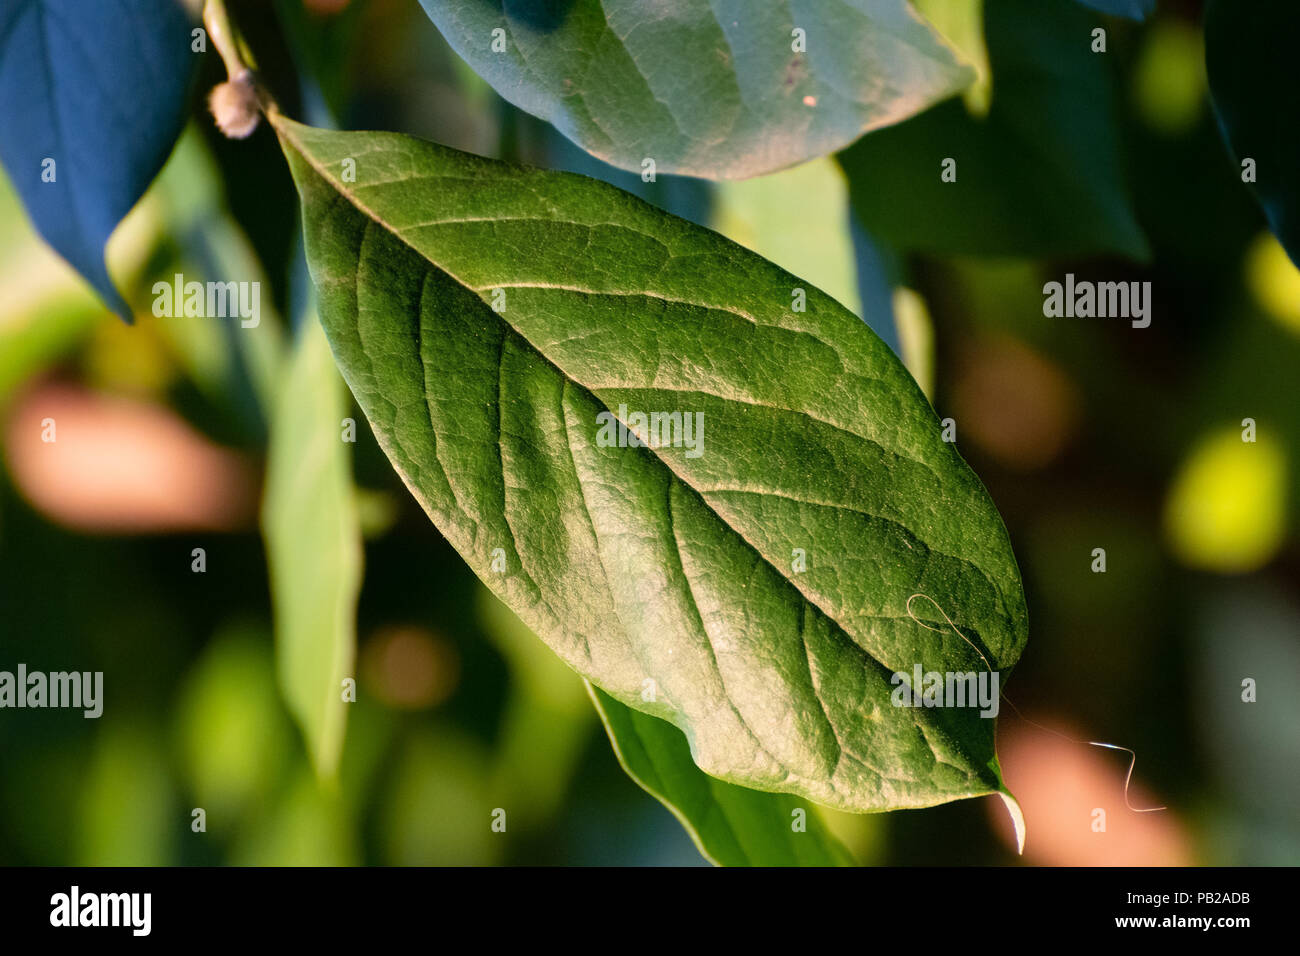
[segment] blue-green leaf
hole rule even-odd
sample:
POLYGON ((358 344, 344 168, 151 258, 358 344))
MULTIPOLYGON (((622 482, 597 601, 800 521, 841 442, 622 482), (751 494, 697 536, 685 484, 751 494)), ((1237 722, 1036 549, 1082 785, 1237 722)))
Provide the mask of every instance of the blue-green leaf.
POLYGON ((8 0, 0 10, 0 156, 39 233, 90 282, 108 305, 128 320, 131 313, 109 276, 103 255, 106 241, 161 168, 180 131, 192 63, 190 24, 177 0, 8 0))
POLYGON ((654 4, 633 0, 564 0, 544 3, 516 0, 420 0, 451 46, 508 101, 550 122, 586 151, 621 169, 728 179, 759 175, 838 150, 868 131, 898 122, 969 86, 976 73, 905 0, 839 0, 835 2, 747 3, 742 0, 683 0, 654 4))

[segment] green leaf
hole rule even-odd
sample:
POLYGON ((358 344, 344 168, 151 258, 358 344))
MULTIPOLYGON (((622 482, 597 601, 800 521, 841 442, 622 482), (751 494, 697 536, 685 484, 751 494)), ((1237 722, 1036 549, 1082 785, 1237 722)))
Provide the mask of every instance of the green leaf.
POLYGON ((1300 266, 1300 131, 1294 119, 1300 112, 1300 85, 1296 80, 1293 45, 1300 27, 1300 6, 1289 0, 1257 0, 1249 4, 1214 1, 1207 8, 1205 26, 1206 62, 1210 91, 1223 135, 1237 161, 1253 160, 1254 180, 1251 188, 1262 207, 1271 230, 1286 249, 1292 261, 1300 266))
POLYGON ((972 116, 960 102, 947 103, 902 125, 867 136, 841 154, 855 211, 872 236, 901 250, 943 254, 1058 256, 1113 252, 1144 260, 1150 251, 1133 213, 1121 165, 1114 91, 1104 57, 1089 52, 1091 16, 1070 4, 1045 5, 1041 0, 1003 0, 987 5, 985 28, 994 81, 992 106, 986 118, 972 116), (944 181, 941 172, 945 159, 955 160, 956 181, 944 181))
POLYGON ((942 435, 933 411, 894 355, 860 320, 816 288, 806 287, 806 311, 791 310, 801 281, 726 239, 586 177, 510 166, 395 134, 316 131, 278 116, 274 120, 302 198, 308 258, 334 355, 390 461, 442 533, 490 588, 571 666, 614 698, 673 723, 687 735, 695 762, 710 775, 758 789, 796 793, 836 808, 863 811, 922 806, 1000 791, 992 721, 967 708, 891 707, 894 672, 983 670, 981 651, 1004 676, 1024 647, 1027 628, 1023 592, 1005 529, 984 488, 942 435), (635 411, 703 415, 704 429, 655 447, 618 447, 611 413, 636 426, 635 411), (963 631, 964 638, 908 617, 908 597, 920 591, 936 599, 963 631), (807 570, 794 571, 795 548, 806 552, 807 570))
POLYGON ((654 159, 656 170, 724 180, 759 175, 838 150, 868 131, 896 123, 965 88, 976 74, 904 0, 838 0, 834 3, 746 4, 737 0, 679 0, 669 5, 649 5, 639 0, 557 0, 545 4, 473 0, 420 0, 454 50, 511 103, 547 121, 588 152, 619 168, 642 172, 644 159, 654 159), (797 51, 799 29, 806 46, 797 51))
POLYGON ((699 850, 709 861, 722 866, 851 866, 852 856, 826 828, 812 808, 804 806, 793 796, 760 792, 710 777, 696 767, 684 735, 669 723, 631 709, 588 683, 588 689, 622 767, 635 782, 667 807, 686 828, 699 850), (793 827, 800 818, 805 828, 798 832, 793 827))
POLYGON ((277 660, 280 682, 291 712, 301 727, 318 773, 327 779, 335 773, 342 748, 347 709, 342 697, 342 679, 351 676, 355 650, 355 611, 362 573, 360 526, 341 423, 346 413, 342 385, 319 324, 309 314, 305 319, 273 411, 262 520, 274 607, 277 660))

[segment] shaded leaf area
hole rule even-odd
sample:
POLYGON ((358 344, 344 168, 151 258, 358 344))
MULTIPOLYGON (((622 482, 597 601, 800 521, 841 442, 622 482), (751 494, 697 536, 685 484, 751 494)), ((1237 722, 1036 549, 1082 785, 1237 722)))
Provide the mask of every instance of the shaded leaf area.
POLYGON ((794 796, 756 791, 710 777, 695 765, 687 742, 680 731, 667 722, 635 710, 587 684, 621 766, 644 789, 671 810, 691 835, 701 853, 714 864, 728 866, 852 866, 852 856, 826 828, 811 807, 802 807, 794 796))
POLYGON ((807 288, 807 312, 790 311, 795 278, 731 242, 597 181, 486 160, 395 134, 329 132, 274 118, 303 200, 307 252, 334 356, 394 467, 437 526, 486 584, 573 668, 621 702, 671 721, 687 734, 698 766, 714 776, 760 789, 798 793, 836 808, 865 810, 927 805, 999 790, 992 724, 969 708, 901 708, 890 704, 893 672, 983 670, 977 647, 1002 671, 1014 664, 1027 639, 1023 593, 1004 527, 983 486, 941 435, 934 412, 893 354, 860 320, 817 289, 807 288), (614 425, 637 427, 634 410, 703 417, 694 446, 680 431, 656 447, 619 447, 614 425), (921 626, 906 614, 909 595, 924 591, 946 608, 965 636, 921 626), (795 548, 807 553, 807 570, 794 570, 795 548), (653 704, 640 697, 648 681, 655 689, 653 704))
POLYGON ((992 106, 986 118, 973 117, 960 102, 947 103, 894 128, 869 135, 839 155, 849 179, 854 210, 873 236, 901 250, 946 254, 1052 256, 1115 253, 1143 259, 1149 248, 1132 211, 1121 160, 1115 95, 1106 57, 1089 52, 1091 16, 1067 4, 1046 5, 1037 0, 990 0, 985 9, 986 36, 994 79, 992 106), (955 160, 955 182, 941 177, 947 159, 955 160))
POLYGON ((76 4, 54 0, 13 0, 0 13, 0 157, 35 226, 45 240, 82 274, 109 306, 126 319, 132 314, 108 275, 103 249, 111 233, 159 172, 181 129, 192 61, 190 25, 181 6, 171 0, 124 0, 76 4))
POLYGON ((1206 61, 1211 94, 1224 138, 1237 161, 1254 160, 1256 182, 1250 187, 1262 207, 1270 227, 1294 262, 1300 265, 1300 129, 1295 121, 1300 112, 1300 85, 1295 81, 1294 40, 1300 32, 1300 5, 1282 0, 1260 0, 1247 4, 1213 1, 1207 9, 1205 27, 1206 61))
POLYGON ((779 4, 686 0, 668 5, 651 5, 635 0, 570 0, 543 4, 492 0, 420 0, 451 46, 509 102, 550 122, 585 150, 619 168, 641 172, 646 159, 654 159, 657 171, 720 179, 743 178, 769 172, 842 148, 867 131, 898 122, 969 86, 976 74, 904 0, 840 0, 827 4, 800 0, 779 4))

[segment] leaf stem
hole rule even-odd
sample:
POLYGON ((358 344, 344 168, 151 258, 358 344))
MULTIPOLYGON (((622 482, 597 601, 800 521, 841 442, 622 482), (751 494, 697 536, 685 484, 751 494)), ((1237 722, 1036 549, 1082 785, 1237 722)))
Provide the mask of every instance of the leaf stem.
POLYGON ((203 14, 205 26, 225 64, 229 80, 243 82, 251 81, 255 87, 260 107, 265 112, 277 111, 277 104, 257 75, 257 65, 254 55, 227 11, 225 0, 205 0, 203 14))
POLYGON ((206 0, 203 11, 203 20, 209 36, 223 59, 229 78, 233 80, 245 70, 253 67, 251 54, 245 62, 247 49, 239 40, 229 16, 223 0, 206 0))

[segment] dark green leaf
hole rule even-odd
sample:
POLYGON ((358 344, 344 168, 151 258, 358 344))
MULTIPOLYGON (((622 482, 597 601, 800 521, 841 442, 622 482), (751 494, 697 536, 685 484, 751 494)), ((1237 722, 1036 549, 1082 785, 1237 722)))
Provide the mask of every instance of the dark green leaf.
POLYGON ((974 72, 904 0, 838 0, 832 3, 752 4, 687 0, 656 6, 636 0, 553 0, 545 3, 490 0, 420 0, 451 46, 509 102, 550 122, 585 150, 617 167, 642 173, 644 160, 653 158, 657 171, 719 179, 742 178, 769 172, 842 148, 864 132, 895 123, 966 87, 976 78, 974 72), (807 48, 797 52, 794 30, 802 30, 807 48))
POLYGON ((992 721, 967 708, 891 707, 894 672, 984 670, 980 652, 1005 676, 1025 645, 1027 626, 1022 588, 1005 530, 983 486, 941 435, 933 410, 892 353, 861 321, 828 296, 724 238, 585 177, 509 166, 398 135, 317 130, 274 118, 303 200, 307 252, 334 355, 389 459, 440 530, 491 589, 572 667, 619 701, 672 722, 686 734, 698 766, 717 778, 859 811, 922 806, 1000 791, 992 721), (635 426, 634 411, 703 415, 703 442, 670 441, 653 448, 608 446, 609 413, 635 426), (965 635, 927 629, 907 615, 908 599, 920 591, 940 602, 965 635), (792 292, 806 289, 807 311, 792 310, 792 292), (795 549, 806 551, 807 571, 794 570, 795 549))
POLYGON ((1255 184, 1251 187, 1263 209, 1270 227, 1295 263, 1300 266, 1300 124, 1300 85, 1297 81, 1293 47, 1300 30, 1300 4, 1286 0, 1255 0, 1249 3, 1229 3, 1213 0, 1207 10, 1205 28, 1207 72, 1211 93, 1224 137, 1238 161, 1253 160, 1255 184))
POLYGON ((1104 57, 1090 52, 1090 16, 1079 8, 1033 0, 1000 0, 986 5, 985 27, 993 75, 993 103, 987 118, 972 117, 960 102, 945 104, 899 126, 867 136, 839 156, 849 178, 854 209, 873 236, 902 250, 949 254, 1053 256, 1113 252, 1144 259, 1149 250, 1131 209, 1120 158, 1114 93, 1104 57), (945 182, 940 175, 946 158, 956 160, 956 182, 945 182))

